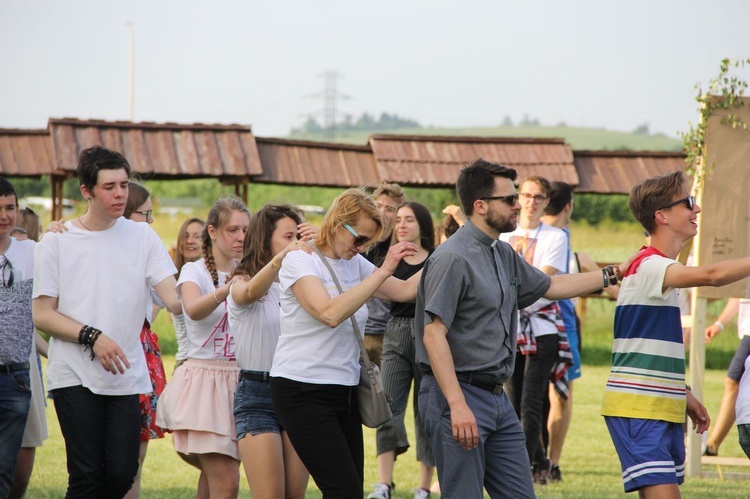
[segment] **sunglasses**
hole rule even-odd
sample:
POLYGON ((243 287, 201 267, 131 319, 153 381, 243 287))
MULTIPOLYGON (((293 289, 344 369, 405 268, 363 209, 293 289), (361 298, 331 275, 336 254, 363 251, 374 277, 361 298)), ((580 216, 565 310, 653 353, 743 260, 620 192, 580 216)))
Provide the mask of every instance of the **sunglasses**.
POLYGON ((684 203, 687 208, 691 211, 693 211, 695 204, 695 196, 687 196, 687 197, 677 200, 669 204, 657 209, 657 211, 666 209, 684 203))
POLYGON ((13 267, 10 260, 6 259, 4 264, 0 268, 0 274, 2 277, 3 288, 11 288, 14 283, 14 278, 13 267), (7 270, 8 277, 6 279, 6 268, 7 270))
POLYGON ((366 236, 362 236, 357 233, 349 224, 343 224, 343 227, 354 236, 353 245, 356 247, 363 246, 367 244, 370 238, 366 236))
POLYGON ((512 207, 517 203, 519 198, 519 193, 514 193, 516 194, 501 196, 495 196, 479 198, 482 200, 488 201, 493 200, 500 200, 512 207))

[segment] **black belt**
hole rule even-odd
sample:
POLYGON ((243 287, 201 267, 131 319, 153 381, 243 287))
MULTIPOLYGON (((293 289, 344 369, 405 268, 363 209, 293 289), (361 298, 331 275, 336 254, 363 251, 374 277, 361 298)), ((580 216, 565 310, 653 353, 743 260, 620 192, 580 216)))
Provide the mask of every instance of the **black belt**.
POLYGON ((28 362, 9 364, 0 364, 0 372, 8 374, 15 371, 19 371, 26 370, 30 369, 30 363, 28 362))
POLYGON ((262 381, 268 383, 271 377, 269 372, 253 371, 241 370, 240 378, 245 380, 262 381))
POLYGON ((457 381, 463 382, 481 389, 492 392, 494 394, 499 394, 503 389, 503 384, 495 384, 491 382, 485 381, 478 379, 476 375, 456 373, 457 381))

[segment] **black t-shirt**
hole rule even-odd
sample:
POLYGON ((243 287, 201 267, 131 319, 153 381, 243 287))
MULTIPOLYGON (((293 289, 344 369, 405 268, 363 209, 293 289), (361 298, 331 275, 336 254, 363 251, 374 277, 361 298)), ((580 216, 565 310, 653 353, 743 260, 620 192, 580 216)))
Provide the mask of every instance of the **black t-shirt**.
MULTIPOLYGON (((424 261, 418 264, 414 265, 409 264, 403 260, 400 261, 393 275, 395 277, 399 279, 406 280, 411 277, 424 267, 426 259, 424 261)), ((394 317, 402 317, 415 318, 416 303, 409 303, 391 302, 391 315, 394 317)))
POLYGON ((366 259, 378 267, 381 266, 385 258, 390 247, 391 241, 390 237, 385 240, 379 242, 375 244, 372 249, 363 255, 366 259))

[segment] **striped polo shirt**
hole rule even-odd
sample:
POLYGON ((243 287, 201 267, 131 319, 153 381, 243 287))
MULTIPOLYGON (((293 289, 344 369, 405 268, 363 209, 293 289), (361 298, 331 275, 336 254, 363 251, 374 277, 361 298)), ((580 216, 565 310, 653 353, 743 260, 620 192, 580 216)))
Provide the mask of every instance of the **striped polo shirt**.
POLYGON ((615 313, 612 366, 605 390, 602 411, 602 416, 610 416, 656 420, 678 423, 684 422, 686 409, 685 360, 678 295, 674 288, 662 289, 664 276, 668 266, 677 263, 650 246, 640 254, 630 267, 622 282, 615 313))

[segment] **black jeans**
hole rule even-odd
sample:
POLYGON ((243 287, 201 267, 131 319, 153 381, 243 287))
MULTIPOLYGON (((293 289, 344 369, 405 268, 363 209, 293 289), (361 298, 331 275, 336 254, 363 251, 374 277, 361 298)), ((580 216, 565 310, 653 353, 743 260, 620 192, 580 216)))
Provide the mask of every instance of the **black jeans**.
POLYGON ((312 384, 276 377, 271 379, 271 392, 274 409, 292 444, 322 493, 324 499, 343 499, 362 498, 363 492, 364 447, 361 420, 359 413, 355 387, 325 384, 312 384))
POLYGON ((66 498, 122 498, 131 487, 138 468, 140 421, 140 411, 138 395, 113 396, 96 395, 82 385, 52 390, 54 404, 65 443, 69 478, 66 498))
POLYGON ((530 461, 533 465, 538 459, 538 452, 541 444, 540 433, 543 423, 543 409, 544 401, 548 396, 550 373, 557 357, 559 339, 557 334, 551 334, 537 337, 537 355, 523 355, 517 351, 514 372, 510 383, 505 384, 506 392, 509 396, 519 418, 526 438, 526 445, 530 461))

